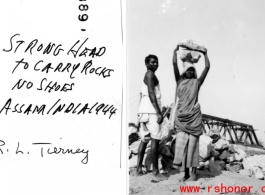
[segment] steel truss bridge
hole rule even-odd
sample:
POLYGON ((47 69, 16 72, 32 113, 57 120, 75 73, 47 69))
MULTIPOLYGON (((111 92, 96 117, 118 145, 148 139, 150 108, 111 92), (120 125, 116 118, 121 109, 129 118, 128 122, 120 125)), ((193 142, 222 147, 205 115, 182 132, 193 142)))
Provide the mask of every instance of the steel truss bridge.
POLYGON ((202 114, 202 119, 205 129, 205 133, 207 133, 207 130, 212 129, 217 129, 220 131, 220 135, 226 137, 232 143, 237 144, 241 144, 259 148, 263 148, 263 147, 259 142, 255 133, 255 131, 252 126, 252 125, 242 123, 230 120, 204 114, 202 114))

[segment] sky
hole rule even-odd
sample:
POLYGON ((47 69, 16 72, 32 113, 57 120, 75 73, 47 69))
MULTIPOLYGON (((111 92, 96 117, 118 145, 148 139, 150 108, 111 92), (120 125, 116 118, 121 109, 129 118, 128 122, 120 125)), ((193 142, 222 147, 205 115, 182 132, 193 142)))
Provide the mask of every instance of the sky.
MULTIPOLYGON (((144 62, 145 57, 150 54, 154 54, 158 56, 159 60, 159 67, 156 73, 159 80, 162 94, 162 106, 168 106, 173 102, 176 84, 175 82, 172 63, 173 51, 179 42, 190 39, 197 43, 206 47, 211 66, 210 70, 201 88, 199 96, 199 102, 201 106, 202 113, 252 125, 258 135, 258 139, 265 141, 265 121, 262 116, 265 116, 265 90, 264 92, 265 80, 264 74, 265 68, 265 11, 265 1, 261 0, 225 0, 221 1, 215 0, 202 0, 198 1, 186 0, 135 0, 131 1, 127 1, 127 35, 127 92, 128 96, 127 105, 127 122, 136 122, 142 82, 146 69, 144 62)), ((204 68, 204 58, 202 55, 200 61, 195 65, 199 76, 204 68)), ((179 60, 179 69, 182 70, 182 64, 179 60)))

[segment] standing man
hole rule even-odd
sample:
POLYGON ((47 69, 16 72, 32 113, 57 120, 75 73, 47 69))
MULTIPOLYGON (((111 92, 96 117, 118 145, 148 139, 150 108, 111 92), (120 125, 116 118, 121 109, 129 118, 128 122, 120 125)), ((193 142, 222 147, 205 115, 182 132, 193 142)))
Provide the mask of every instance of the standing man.
POLYGON ((161 130, 160 126, 163 121, 163 117, 161 111, 161 94, 158 80, 154 72, 158 69, 158 57, 154 55, 150 55, 145 58, 145 63, 147 71, 143 80, 142 85, 142 97, 139 108, 138 113, 138 118, 140 125, 139 135, 141 138, 141 142, 138 151, 137 171, 136 169, 135 174, 137 176, 143 175, 142 168, 142 164, 147 144, 151 139, 151 149, 153 168, 152 172, 153 174, 153 180, 158 181, 162 181, 168 179, 160 173, 158 165, 158 153, 159 143, 161 139, 161 130))

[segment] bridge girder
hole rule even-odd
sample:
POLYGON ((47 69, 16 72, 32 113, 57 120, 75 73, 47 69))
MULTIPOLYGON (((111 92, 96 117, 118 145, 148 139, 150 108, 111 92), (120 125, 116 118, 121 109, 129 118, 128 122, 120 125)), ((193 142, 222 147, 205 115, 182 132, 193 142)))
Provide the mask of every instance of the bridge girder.
POLYGON ((213 128, 218 129, 221 133, 223 130, 223 136, 226 136, 226 133, 228 133, 231 142, 234 143, 240 143, 247 144, 247 139, 249 139, 250 143, 250 145, 255 146, 263 146, 258 143, 257 137, 253 128, 252 125, 242 123, 226 119, 204 114, 202 114, 202 119, 205 129, 205 133, 207 133, 206 129, 208 128, 209 129, 213 128), (232 136, 232 131, 233 133, 234 136, 232 136))

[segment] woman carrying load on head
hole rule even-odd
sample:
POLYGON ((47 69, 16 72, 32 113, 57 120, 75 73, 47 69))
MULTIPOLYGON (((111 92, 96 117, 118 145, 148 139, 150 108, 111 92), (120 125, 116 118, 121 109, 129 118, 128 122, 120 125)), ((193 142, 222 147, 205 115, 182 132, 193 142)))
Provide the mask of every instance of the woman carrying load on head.
POLYGON ((204 128, 202 121, 202 116, 199 103, 198 102, 198 96, 200 88, 203 83, 210 68, 210 63, 207 54, 207 50, 204 48, 199 50, 195 49, 191 50, 182 50, 182 56, 180 57, 183 62, 183 70, 180 74, 178 67, 177 51, 179 50, 179 44, 174 51, 173 58, 173 63, 175 78, 177 85, 176 91, 175 104, 172 110, 171 115, 171 122, 172 127, 176 133, 176 140, 174 162, 174 166, 181 167, 180 170, 185 172, 184 176, 181 181, 187 180, 192 181, 196 180, 196 170, 199 165, 199 137, 203 134, 204 128), (205 63, 205 67, 200 77, 197 79, 197 73, 194 64, 198 62, 200 56, 198 52, 200 52, 204 55, 205 63), (191 174, 189 168, 192 168, 191 174))

